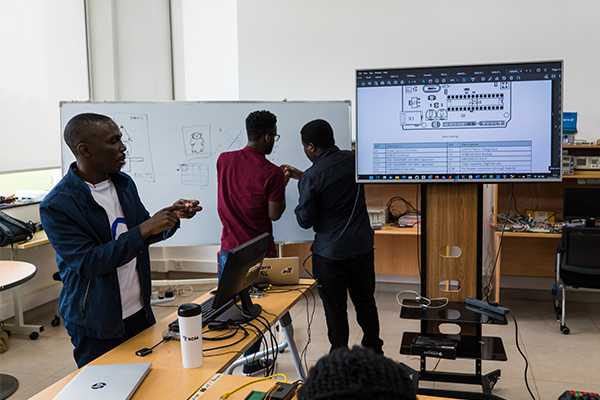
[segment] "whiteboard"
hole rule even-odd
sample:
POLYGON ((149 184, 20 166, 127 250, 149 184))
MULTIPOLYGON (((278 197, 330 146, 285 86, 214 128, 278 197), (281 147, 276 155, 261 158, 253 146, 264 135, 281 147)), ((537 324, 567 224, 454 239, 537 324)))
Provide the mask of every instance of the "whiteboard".
MULTIPOLYGON (((243 148, 247 142, 245 119, 250 112, 257 110, 268 110, 277 116, 278 135, 281 135, 268 159, 276 165, 290 164, 304 171, 312 165, 303 151, 299 130, 308 122, 315 119, 326 119, 333 127, 336 143, 342 149, 351 149, 351 121, 349 101, 334 102, 155 102, 151 103, 133 102, 61 102, 61 133, 69 120, 77 114, 89 112, 110 116, 120 128, 123 135, 122 140, 127 148, 127 161, 122 170, 133 178, 138 188, 142 201, 151 215, 181 198, 199 200, 204 209, 191 220, 182 220, 181 229, 171 238, 160 244, 170 245, 220 244, 222 226, 217 211, 217 185, 216 162, 220 153, 243 148)), ((280 220, 273 223, 276 243, 312 242, 314 235, 312 229, 307 230, 299 227, 293 211, 298 203, 297 180, 290 180, 286 189, 286 209, 280 220)), ((62 170, 63 176, 75 158, 62 139, 62 170)))

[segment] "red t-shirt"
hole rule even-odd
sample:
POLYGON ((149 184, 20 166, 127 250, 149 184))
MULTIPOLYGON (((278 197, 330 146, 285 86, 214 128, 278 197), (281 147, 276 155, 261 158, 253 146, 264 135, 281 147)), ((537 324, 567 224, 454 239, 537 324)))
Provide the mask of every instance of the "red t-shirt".
POLYGON ((218 192, 218 212, 223 226, 221 242, 221 250, 228 251, 268 231, 271 235, 266 255, 270 257, 275 256, 275 246, 272 231, 272 223, 268 215, 268 202, 282 202, 285 198, 284 172, 280 168, 266 159, 265 154, 261 151, 247 146, 240 150, 222 153, 217 160, 218 192))

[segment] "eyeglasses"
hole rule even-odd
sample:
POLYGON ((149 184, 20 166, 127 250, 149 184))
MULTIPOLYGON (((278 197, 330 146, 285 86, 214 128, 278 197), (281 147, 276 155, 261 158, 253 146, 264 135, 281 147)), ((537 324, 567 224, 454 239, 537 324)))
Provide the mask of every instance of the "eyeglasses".
POLYGON ((264 135, 269 135, 273 136, 274 140, 274 142, 277 142, 279 140, 280 136, 281 135, 277 134, 273 135, 272 133, 267 133, 264 135))

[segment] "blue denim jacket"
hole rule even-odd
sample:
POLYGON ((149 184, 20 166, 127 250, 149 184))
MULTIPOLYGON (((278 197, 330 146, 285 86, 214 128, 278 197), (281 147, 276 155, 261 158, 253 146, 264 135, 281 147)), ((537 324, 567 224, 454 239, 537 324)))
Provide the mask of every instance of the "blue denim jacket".
MULTIPOLYGON (((140 224, 151 217, 141 202, 134 182, 129 176, 121 172, 110 176, 118 195, 129 230, 113 241, 107 214, 103 208, 94 200, 88 186, 73 170, 74 162, 65 176, 46 197, 40 206, 40 214, 43 227, 56 253, 56 259, 63 286, 60 295, 60 312, 67 330, 100 339, 120 338, 123 334, 122 309, 117 269, 137 256, 137 268, 141 278, 142 302, 151 324, 156 322, 150 306, 151 287, 149 245, 163 239, 162 233, 151 236, 143 241, 139 228, 140 224)), ((179 226, 179 222, 171 231, 171 236, 179 226)))

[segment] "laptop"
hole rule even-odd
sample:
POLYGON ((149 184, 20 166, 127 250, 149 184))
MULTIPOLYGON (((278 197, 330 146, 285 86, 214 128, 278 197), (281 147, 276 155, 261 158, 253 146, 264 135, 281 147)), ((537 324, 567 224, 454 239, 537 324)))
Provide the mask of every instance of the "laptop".
POLYGON ((279 258, 264 258, 260 271, 259 276, 256 281, 258 283, 269 283, 275 285, 297 285, 299 281, 299 257, 281 257, 279 258))
POLYGON ((146 362, 144 363, 93 365, 84 366, 80 372, 71 380, 55 398, 55 400, 92 400, 96 399, 129 400, 135 391, 151 369, 152 362, 146 362))

